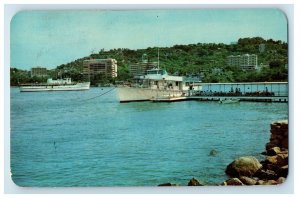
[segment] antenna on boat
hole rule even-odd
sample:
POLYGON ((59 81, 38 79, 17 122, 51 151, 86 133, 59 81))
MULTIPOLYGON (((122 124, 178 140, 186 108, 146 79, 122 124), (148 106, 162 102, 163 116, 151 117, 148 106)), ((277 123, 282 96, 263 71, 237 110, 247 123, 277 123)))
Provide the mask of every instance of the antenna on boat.
MULTIPOLYGON (((158 49, 158 64, 157 65, 159 70, 159 46, 157 47, 158 49)), ((159 34, 157 35, 158 37, 158 44, 159 42, 159 34)), ((157 16, 157 22, 158 20, 158 14, 157 16)))

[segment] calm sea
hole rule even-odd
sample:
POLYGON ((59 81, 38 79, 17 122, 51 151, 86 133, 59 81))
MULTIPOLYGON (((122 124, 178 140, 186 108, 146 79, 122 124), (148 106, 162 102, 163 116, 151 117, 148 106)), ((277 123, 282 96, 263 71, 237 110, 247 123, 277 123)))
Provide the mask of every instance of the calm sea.
POLYGON ((13 181, 21 186, 155 186, 159 184, 169 182, 187 186, 188 181, 194 177, 207 184, 219 184, 227 178, 224 172, 227 165, 237 157, 249 155, 262 159, 261 153, 269 139, 270 122, 288 118, 288 103, 260 103, 242 102, 238 104, 220 104, 216 102, 205 102, 191 101, 172 103, 153 103, 149 102, 135 103, 119 103, 114 90, 100 97, 91 99, 112 88, 93 88, 88 91, 66 92, 20 93, 17 88, 11 88, 11 170, 13 181), (211 150, 217 150, 217 156, 209 156, 211 150))

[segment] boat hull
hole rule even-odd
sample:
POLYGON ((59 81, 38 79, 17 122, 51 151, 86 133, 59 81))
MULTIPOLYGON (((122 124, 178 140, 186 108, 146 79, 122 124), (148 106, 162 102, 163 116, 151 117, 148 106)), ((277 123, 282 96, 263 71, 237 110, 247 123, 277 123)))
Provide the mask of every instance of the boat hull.
POLYGON ((183 95, 183 92, 179 90, 163 90, 153 89, 143 88, 125 87, 118 87, 117 90, 118 95, 120 103, 121 102, 133 102, 144 101, 148 101, 152 100, 156 98, 162 98, 179 97, 183 95))
POLYGON ((90 83, 88 82, 84 83, 78 83, 74 85, 52 85, 34 86, 21 86, 20 88, 20 92, 36 92, 53 91, 75 91, 88 90, 90 87, 90 83))

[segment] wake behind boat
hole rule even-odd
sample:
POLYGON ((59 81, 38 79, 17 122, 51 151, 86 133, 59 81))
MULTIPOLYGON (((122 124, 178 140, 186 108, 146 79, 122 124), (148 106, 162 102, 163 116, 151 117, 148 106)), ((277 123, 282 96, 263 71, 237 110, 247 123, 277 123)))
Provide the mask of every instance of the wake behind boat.
POLYGON ((52 91, 73 91, 88 90, 90 87, 90 82, 75 83, 71 81, 71 78, 67 78, 63 79, 53 80, 51 78, 47 80, 47 83, 41 84, 23 84, 18 88, 20 88, 20 92, 33 92, 52 91))

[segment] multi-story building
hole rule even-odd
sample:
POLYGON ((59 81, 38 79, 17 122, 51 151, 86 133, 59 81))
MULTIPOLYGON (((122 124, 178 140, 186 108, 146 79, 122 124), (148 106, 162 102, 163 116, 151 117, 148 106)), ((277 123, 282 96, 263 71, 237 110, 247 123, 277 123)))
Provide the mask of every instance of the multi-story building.
POLYGON ((243 70, 253 70, 257 69, 257 55, 253 54, 249 55, 250 54, 245 54, 243 55, 239 55, 235 56, 231 55, 232 56, 228 56, 228 65, 232 66, 236 66, 241 68, 243 70))
POLYGON ((83 63, 83 74, 89 78, 93 78, 95 75, 99 74, 103 74, 110 77, 114 78, 117 77, 117 61, 114 59, 108 58, 110 59, 94 59, 84 60, 83 63))
POLYGON ((35 67, 31 68, 31 69, 30 73, 31 77, 37 76, 35 77, 46 77, 48 76, 47 72, 47 68, 39 67, 35 67))

